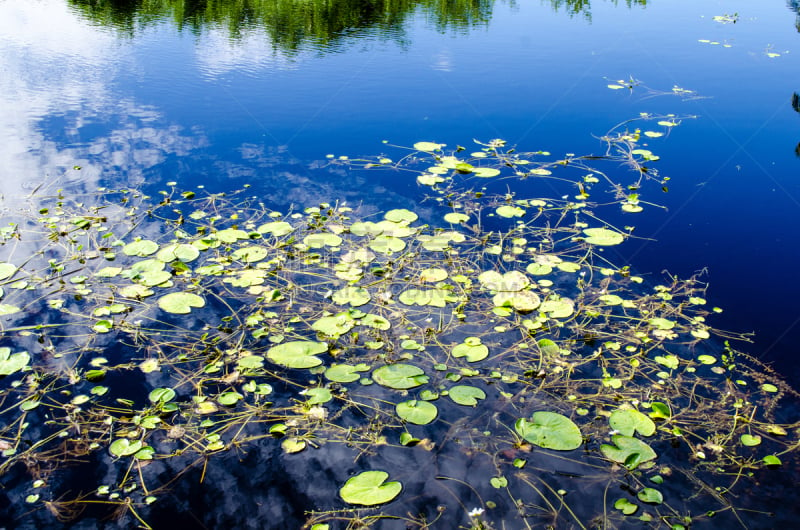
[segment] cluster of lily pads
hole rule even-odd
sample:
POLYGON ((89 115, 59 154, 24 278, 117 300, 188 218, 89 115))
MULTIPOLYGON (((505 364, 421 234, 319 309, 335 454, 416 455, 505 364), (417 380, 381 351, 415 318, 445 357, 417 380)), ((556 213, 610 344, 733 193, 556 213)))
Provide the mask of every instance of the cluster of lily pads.
POLYGON ((7 253, 0 270, 3 287, 0 362, 0 475, 23 469, 29 478, 28 507, 63 517, 84 506, 121 508, 118 515, 144 527, 174 476, 191 464, 206 466, 218 456, 254 447, 278 446, 288 461, 339 443, 353 455, 348 462, 329 462, 337 479, 329 495, 308 509, 305 525, 318 530, 372 524, 451 528, 534 527, 543 521, 560 528, 616 527, 628 523, 684 529, 708 519, 744 521, 753 515, 736 507, 742 488, 754 488, 765 473, 779 474, 798 449, 798 425, 784 414, 781 399, 796 394, 766 368, 725 341, 736 337, 713 329, 703 282, 672 277, 655 286, 605 256, 633 234, 602 221, 589 194, 602 183, 610 184, 609 204, 631 215, 642 210, 641 189, 649 178, 665 184, 651 164, 659 158, 640 143, 649 136, 626 125, 608 136, 605 156, 555 158, 544 152, 518 153, 496 139, 472 151, 421 141, 397 162, 384 155, 371 160, 332 159, 352 170, 381 168, 414 178, 430 192, 425 222, 407 208, 365 218, 345 204, 323 203, 291 212, 275 212, 251 196, 170 189, 153 198, 131 190, 101 190, 90 197, 53 196, 37 204, 36 214, 16 218, 0 233, 7 253), (434 474, 425 480, 460 483, 457 499, 420 500, 403 489, 420 454, 479 461, 481 471, 458 478, 434 474), (56 480, 65 468, 106 458, 111 467, 91 491, 74 492, 56 480), (547 181, 571 191, 557 197, 492 192, 509 178, 547 181), (592 165, 604 160, 629 164, 634 181, 622 185, 592 165), (386 451, 392 451, 394 467, 386 468, 386 451))

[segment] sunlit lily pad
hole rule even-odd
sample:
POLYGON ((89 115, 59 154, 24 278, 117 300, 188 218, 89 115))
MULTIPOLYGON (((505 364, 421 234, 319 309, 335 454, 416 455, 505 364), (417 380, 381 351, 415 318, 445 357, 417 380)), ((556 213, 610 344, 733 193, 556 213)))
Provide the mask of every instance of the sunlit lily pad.
POLYGON ((205 300, 201 297, 193 293, 183 292, 175 292, 163 296, 158 300, 158 304, 161 309, 168 312, 178 314, 186 314, 190 313, 192 308, 202 308, 205 304, 205 300))
POLYGON ((401 482, 385 482, 389 475, 383 471, 366 471, 348 479, 339 492, 342 499, 349 504, 372 506, 386 503, 398 496, 402 489, 401 482))
POLYGON ((483 178, 489 178, 498 176, 501 172, 497 168, 481 167, 475 167, 472 172, 475 176, 483 178))
POLYGON ((395 389, 410 389, 421 385, 427 383, 429 379, 421 368, 409 364, 397 363, 383 366, 375 370, 372 375, 373 379, 378 383, 384 386, 395 389))
POLYGON ((17 306, 10 304, 0 304, 0 316, 10 315, 21 312, 21 308, 17 306))
POLYGON ((397 223, 408 223, 418 220, 418 215, 410 210, 404 209, 394 209, 385 213, 384 218, 389 221, 397 223))
POLYGON ((413 145, 414 149, 420 151, 431 152, 439 150, 447 144, 442 144, 431 142, 426 142, 418 142, 413 145))
POLYGON ((419 425, 423 425, 431 423, 436 417, 438 413, 438 409, 434 404, 427 401, 410 400, 396 404, 396 411, 399 417, 407 422, 419 425))
POLYGON ((330 380, 335 382, 344 383, 354 382, 361 378, 360 372, 368 371, 370 366, 365 364, 360 364, 355 366, 344 364, 334 364, 325 371, 325 377, 330 380))
POLYGON ((294 229, 290 223, 283 221, 274 221, 263 224, 256 230, 262 234, 270 234, 277 237, 283 236, 291 233, 294 229))
POLYGON ((10 263, 4 262, 0 262, 0 281, 5 280, 12 276, 17 270, 16 266, 10 263))
POLYGON ((27 366, 30 361, 30 355, 25 351, 15 353, 11 354, 11 349, 7 347, 0 347, 0 376, 10 375, 23 369, 27 366))
POLYGON ((348 304, 354 307, 358 307, 367 303, 371 300, 371 296, 369 292, 362 287, 349 286, 333 293, 332 298, 335 303, 342 305, 348 304))
POLYGON ((557 413, 546 411, 539 411, 534 413, 530 421, 523 418, 518 420, 515 424, 515 431, 527 441, 544 448, 563 451, 574 450, 581 446, 583 439, 578 426, 567 417, 557 413))
POLYGON ((437 268, 430 268, 424 270, 420 272, 420 281, 427 282, 437 282, 442 281, 448 277, 448 273, 445 269, 437 268))
POLYGON ((613 461, 624 465, 630 469, 634 469, 644 462, 655 459, 657 455, 648 444, 636 438, 620 434, 612 435, 612 440, 615 445, 602 444, 600 448, 605 457, 613 461))
POLYGON ((517 206, 508 205, 504 205, 497 208, 496 211, 497 215, 503 217, 507 218, 520 217, 524 216, 526 212, 524 209, 517 206))
POLYGON ((198 258, 201 252, 194 246, 189 244, 173 244, 165 247, 158 251, 156 258, 164 262, 180 261, 186 263, 190 262, 198 258))
POLYGON ((139 440, 132 441, 126 438, 120 438, 111 443, 109 450, 114 456, 119 457, 129 456, 133 455, 143 448, 144 444, 139 440))
POLYGON ((591 244, 601 246, 611 246, 621 244, 624 240, 624 236, 618 232, 603 228, 590 228, 588 229, 584 229, 584 233, 586 234, 585 241, 591 244))
POLYGON ((466 406, 477 406, 478 401, 486 398, 485 392, 479 388, 467 385, 457 385, 449 389, 448 395, 455 403, 466 406))
POLYGON ((325 352, 329 349, 327 343, 310 341, 291 341, 274 346, 269 349, 267 353, 267 358, 280 365, 290 368, 304 369, 319 366, 323 361, 315 356, 325 352))
POLYGON ((153 254, 158 250, 159 246, 156 242, 149 240, 142 239, 126 244, 122 250, 125 255, 130 256, 146 257, 153 254))
POLYGON ((330 337, 336 338, 349 331, 355 326, 355 321, 347 312, 342 312, 335 315, 322 317, 313 323, 311 327, 312 329, 330 337))
POLYGON ((652 420, 639 411, 632 409, 618 409, 613 412, 609 418, 609 423, 612 428, 622 434, 628 436, 632 436, 637 432, 644 436, 652 436, 655 432, 656 427, 652 420))
POLYGON ((477 362, 486 358, 489 354, 489 350, 487 346, 481 343, 480 338, 475 337, 455 346, 452 351, 453 356, 458 358, 465 357, 468 362, 477 362))
POLYGON ((306 236, 303 240, 304 244, 311 248, 338 247, 342 242, 342 238, 335 234, 329 233, 319 233, 317 234, 313 234, 306 236))
POLYGON ((250 245, 238 249, 232 253, 231 257, 235 260, 247 263, 254 263, 263 260, 268 254, 268 249, 262 246, 250 245))

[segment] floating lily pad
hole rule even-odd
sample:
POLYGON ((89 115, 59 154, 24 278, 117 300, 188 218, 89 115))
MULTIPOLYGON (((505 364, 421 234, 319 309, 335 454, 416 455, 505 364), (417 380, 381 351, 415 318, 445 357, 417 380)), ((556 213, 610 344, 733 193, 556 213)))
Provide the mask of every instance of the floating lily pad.
POLYGON ((357 381, 361 377, 360 372, 369 371, 369 365, 361 364, 355 366, 344 364, 334 364, 325 371, 325 377, 333 382, 346 383, 357 381))
POLYGON ((612 441, 615 445, 602 444, 600 448, 605 457, 613 461, 624 465, 630 469, 636 468, 640 464, 654 459, 658 456, 648 444, 636 438, 620 434, 612 435, 612 441))
POLYGON ((469 216, 461 213, 452 212, 444 215, 444 220, 447 222, 453 224, 458 224, 463 223, 469 220, 469 216))
POLYGON ((438 413, 437 407, 433 404, 427 401, 410 400, 399 403, 396 406, 397 415, 402 419, 410 423, 418 425, 423 425, 431 423, 436 417, 438 413))
POLYGON ((384 254, 391 254, 399 252, 406 248, 406 242, 398 237, 383 234, 378 236, 369 243, 369 248, 376 252, 384 254))
POLYGON ((200 308, 205 306, 205 299, 193 293, 183 292, 175 292, 163 296, 158 300, 158 304, 161 309, 168 312, 178 314, 186 314, 190 313, 192 308, 200 308))
POLYGON ((479 388, 467 385, 457 385, 449 389, 448 395, 455 403, 466 406, 477 406, 478 401, 486 398, 485 392, 479 388))
POLYGON ((262 246, 250 245, 238 249, 232 253, 231 257, 235 260, 242 261, 246 263, 254 263, 263 260, 269 253, 268 249, 262 246))
POLYGON ((272 221, 274 222, 265 223, 258 227, 257 231, 263 234, 270 234, 277 237, 283 236, 291 233, 294 229, 290 223, 283 221, 272 221))
POLYGON ((21 308, 17 306, 9 304, 0 304, 0 316, 10 315, 16 313, 21 312, 21 308))
POLYGON ((653 421, 648 417, 639 411, 632 409, 618 409, 613 412, 609 418, 609 423, 612 428, 622 434, 628 436, 632 436, 637 432, 644 436, 651 436, 655 433, 656 427, 653 421))
POLYGON ((503 217, 507 218, 520 217, 524 216, 526 212, 524 209, 517 206, 504 205, 497 208, 496 211, 497 215, 503 217))
POLYGON ((574 302, 568 298, 560 298, 556 299, 552 299, 542 302, 538 309, 540 312, 547 313, 550 318, 568 318, 573 314, 575 309, 574 302))
POLYGON ((125 255, 130 256, 146 257, 153 254, 158 250, 159 246, 156 242, 143 239, 126 244, 122 250, 125 255))
POLYGON ((239 240, 245 240, 249 239, 249 234, 243 230, 231 228, 221 230, 213 234, 214 238, 224 243, 233 243, 239 240))
POLYGON ((109 450, 114 456, 119 457, 129 456, 133 455, 143 448, 144 444, 139 440, 132 441, 126 438, 120 438, 111 443, 109 450))
POLYGON ((335 315, 324 317, 322 317, 313 323, 311 327, 312 329, 330 337, 336 338, 349 331, 355 326, 355 320, 347 312, 342 312, 335 315))
POLYGON ((477 362, 486 358, 489 353, 488 346, 481 344, 480 338, 473 337, 471 341, 462 343, 455 346, 452 351, 453 356, 458 358, 465 357, 468 362, 477 362))
POLYGON ((540 297, 536 294, 530 291, 521 291, 517 292, 500 292, 493 297, 493 304, 497 307, 511 307, 515 310, 523 313, 532 311, 540 307, 541 303, 540 297))
POLYGON ((0 262, 0 281, 5 280, 12 276, 17 270, 16 266, 10 263, 4 262, 0 262))
POLYGON ((332 298, 335 303, 342 305, 348 304, 354 307, 358 307, 367 303, 371 300, 371 296, 369 292, 362 287, 349 286, 333 293, 332 298))
POLYGON ((164 262, 180 261, 186 263, 193 261, 199 257, 200 251, 195 246, 188 244, 172 244, 160 249, 156 255, 157 259, 164 262))
POLYGON ((305 394, 308 398, 306 403, 310 405, 322 404, 327 402, 332 399, 332 395, 329 389, 325 388, 311 388, 306 391, 305 394))
POLYGON ((394 209, 385 213, 384 218, 389 221, 397 223, 408 223, 418 220, 418 215, 410 210, 404 209, 394 209))
POLYGON ((349 504, 372 506, 386 503, 398 496, 402 489, 401 482, 385 482, 389 475, 383 471, 366 471, 348 479, 339 492, 342 499, 349 504))
POLYGON ((304 369, 319 366, 323 361, 315 356, 325 352, 329 349, 327 343, 310 341, 291 341, 274 346, 269 349, 267 353, 267 358, 280 365, 290 368, 304 369))
POLYGON ((232 406, 236 404, 240 400, 244 397, 237 392, 230 391, 219 394, 217 398, 217 402, 222 405, 228 406, 232 406))
POLYGON ((472 172, 475 176, 483 178, 489 178, 494 177, 500 175, 501 171, 495 168, 481 167, 475 167, 472 172))
POLYGON ((335 234, 329 233, 318 233, 316 234, 310 234, 303 239, 304 244, 311 248, 336 247, 340 246, 342 242, 342 238, 335 234))
POLYGON ((760 445, 762 439, 759 435, 742 434, 740 438, 743 445, 751 447, 755 446, 760 445))
POLYGON ((424 270, 420 272, 420 281, 427 282, 438 282, 442 281, 448 277, 448 273, 445 269, 437 268, 430 268, 424 270))
POLYGON ((663 504, 663 496, 660 491, 653 488, 645 488, 637 493, 637 497, 640 501, 651 504, 663 504))
POLYGON ((30 361, 30 355, 25 351, 15 353, 11 354, 11 349, 7 347, 0 347, 0 376, 6 376, 17 372, 25 368, 30 361))
POLYGON ((526 441, 544 448, 563 451, 574 450, 581 446, 583 439, 579 427, 567 417, 557 413, 545 411, 539 411, 534 413, 530 421, 520 418, 515 424, 515 429, 526 441))
POLYGON ((378 383, 384 386, 395 389, 410 389, 421 385, 427 383, 429 379, 421 368, 409 364, 397 363, 383 366, 375 370, 372 375, 373 379, 378 383))
POLYGON ((586 234, 585 241, 591 244, 599 246, 611 246, 620 244, 624 241, 624 237, 621 233, 604 228, 590 228, 588 229, 584 229, 584 233, 586 234))

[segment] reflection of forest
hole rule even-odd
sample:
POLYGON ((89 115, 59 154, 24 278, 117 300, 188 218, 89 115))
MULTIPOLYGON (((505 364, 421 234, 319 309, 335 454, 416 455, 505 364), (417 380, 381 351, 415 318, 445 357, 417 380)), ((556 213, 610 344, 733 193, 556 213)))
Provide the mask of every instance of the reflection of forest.
POLYGON ((494 0, 70 0, 70 4, 94 23, 113 27, 132 35, 138 28, 161 20, 172 19, 177 26, 198 33, 210 27, 226 28, 234 38, 253 28, 262 28, 270 37, 276 47, 290 53, 307 44, 322 49, 364 29, 388 38, 396 38, 404 22, 418 10, 439 30, 466 30, 471 27, 488 24, 494 0))
POLYGON ((790 10, 794 11, 797 15, 795 24, 798 32, 800 32, 800 0, 787 0, 787 6, 790 10))
MULTIPOLYGON (((305 45, 323 49, 364 29, 391 40, 401 36, 403 23, 417 12, 439 30, 466 31, 470 28, 489 24, 495 0, 69 0, 70 4, 82 15, 96 24, 113 27, 132 36, 139 28, 155 22, 172 19, 179 28, 199 33, 210 27, 226 28, 234 38, 253 28, 263 28, 277 48, 290 53, 305 45)), ((591 0, 549 0, 554 10, 591 17, 591 0)), ((634 5, 645 6, 647 0, 623 0, 629 8, 634 5)), ((501 0, 513 5, 517 0, 501 0)), ((615 5, 621 0, 612 0, 615 5)))

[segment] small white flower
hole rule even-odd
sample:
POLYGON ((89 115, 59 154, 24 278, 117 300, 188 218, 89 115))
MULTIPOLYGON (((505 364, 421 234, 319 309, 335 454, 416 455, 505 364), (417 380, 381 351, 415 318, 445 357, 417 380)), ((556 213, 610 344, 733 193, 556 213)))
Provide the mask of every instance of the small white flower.
POLYGON ((477 517, 484 513, 484 509, 480 508, 474 508, 468 513, 469 517, 477 517))

